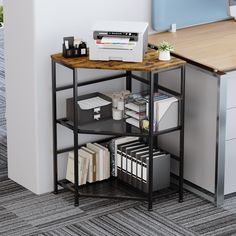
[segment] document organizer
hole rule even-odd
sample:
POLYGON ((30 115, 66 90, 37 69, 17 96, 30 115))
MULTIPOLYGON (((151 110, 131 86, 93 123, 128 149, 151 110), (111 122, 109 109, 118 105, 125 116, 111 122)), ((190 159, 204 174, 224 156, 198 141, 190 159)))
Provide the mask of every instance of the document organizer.
MULTIPOLYGON (((179 121, 178 120, 179 115, 178 114, 179 107, 179 103, 177 99, 173 98, 176 100, 174 100, 170 103, 168 105, 163 115, 163 116, 160 117, 161 114, 157 114, 157 122, 156 131, 162 131, 168 129, 174 128, 178 126, 179 121)), ((157 109, 158 111, 158 108, 157 109)))
MULTIPOLYGON (((168 95, 163 93, 155 93, 154 96, 153 123, 153 128, 154 132, 161 131, 177 127, 179 122, 178 117, 179 107, 179 103, 178 99, 173 96, 168 95)), ((149 96, 145 93, 134 94, 130 94, 125 97, 125 118, 126 122, 131 124, 137 127, 139 127, 143 130, 149 130, 149 96)))
MULTIPOLYGON (((120 145, 118 146, 117 155, 117 166, 118 178, 132 186, 146 193, 148 192, 148 188, 149 184, 148 181, 149 177, 148 175, 150 166, 149 163, 149 148, 147 145, 140 142, 129 142, 131 143, 120 145)), ((170 155, 154 148, 153 153, 153 191, 161 190, 170 186, 170 155)))
MULTIPOLYGON (((97 92, 95 93, 79 96, 77 97, 78 119, 78 124, 81 125, 92 122, 110 118, 112 117, 112 99, 108 97, 103 94, 97 92)), ((71 121, 75 120, 74 119, 73 104, 73 98, 69 98, 66 102, 67 115, 67 119, 71 121)))

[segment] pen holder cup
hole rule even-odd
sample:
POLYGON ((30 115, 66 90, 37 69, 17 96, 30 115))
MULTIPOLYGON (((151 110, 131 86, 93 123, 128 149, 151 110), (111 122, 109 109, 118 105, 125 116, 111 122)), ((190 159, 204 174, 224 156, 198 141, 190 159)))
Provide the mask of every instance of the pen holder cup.
POLYGON ((72 58, 76 57, 87 56, 88 54, 88 48, 73 48, 75 47, 67 49, 66 50, 65 44, 62 45, 63 51, 63 57, 68 58, 72 58))

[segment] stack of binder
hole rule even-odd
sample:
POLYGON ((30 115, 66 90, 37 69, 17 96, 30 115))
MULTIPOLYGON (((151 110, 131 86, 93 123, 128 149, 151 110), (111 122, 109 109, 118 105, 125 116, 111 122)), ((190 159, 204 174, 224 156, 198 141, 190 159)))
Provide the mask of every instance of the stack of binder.
POLYGON ((121 137, 112 139, 109 143, 109 150, 111 154, 111 172, 112 176, 116 177, 118 176, 117 169, 117 154, 118 146, 122 144, 129 143, 127 142, 135 141, 139 140, 139 137, 125 136, 126 137, 121 137))
MULTIPOLYGON (((149 164, 149 149, 148 145, 140 141, 133 141, 128 143, 118 145, 117 152, 117 164, 118 178, 138 189, 142 190, 144 192, 148 192, 149 168, 152 168, 149 164)), ((153 191, 156 191, 165 188, 169 187, 170 183, 170 155, 163 152, 157 149, 153 149, 153 191)))

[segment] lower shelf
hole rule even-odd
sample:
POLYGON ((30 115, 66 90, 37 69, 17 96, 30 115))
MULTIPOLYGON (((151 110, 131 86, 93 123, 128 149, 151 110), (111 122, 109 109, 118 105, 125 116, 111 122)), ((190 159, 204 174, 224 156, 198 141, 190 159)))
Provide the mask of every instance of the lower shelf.
MULTIPOLYGON (((87 184, 83 186, 79 186, 79 197, 87 197, 104 198, 123 199, 132 200, 143 201, 147 200, 148 196, 148 194, 146 194, 135 188, 123 182, 116 178, 112 177, 110 179, 90 184, 87 184)), ((168 196, 170 195, 178 192, 178 189, 176 185, 171 185, 171 187, 164 189, 159 191, 153 192, 153 198, 168 196)), ((63 180, 58 181, 58 185, 65 189, 75 193, 74 184, 65 179, 63 180)))

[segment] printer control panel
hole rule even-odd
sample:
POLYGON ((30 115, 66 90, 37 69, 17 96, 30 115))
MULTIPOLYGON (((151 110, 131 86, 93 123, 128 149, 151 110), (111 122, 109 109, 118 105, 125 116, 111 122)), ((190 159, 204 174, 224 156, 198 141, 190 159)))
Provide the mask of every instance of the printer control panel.
POLYGON ((104 37, 114 37, 129 38, 129 41, 132 41, 137 42, 138 40, 138 33, 128 32, 121 32, 105 31, 95 31, 94 34, 94 40, 100 40, 104 37))

